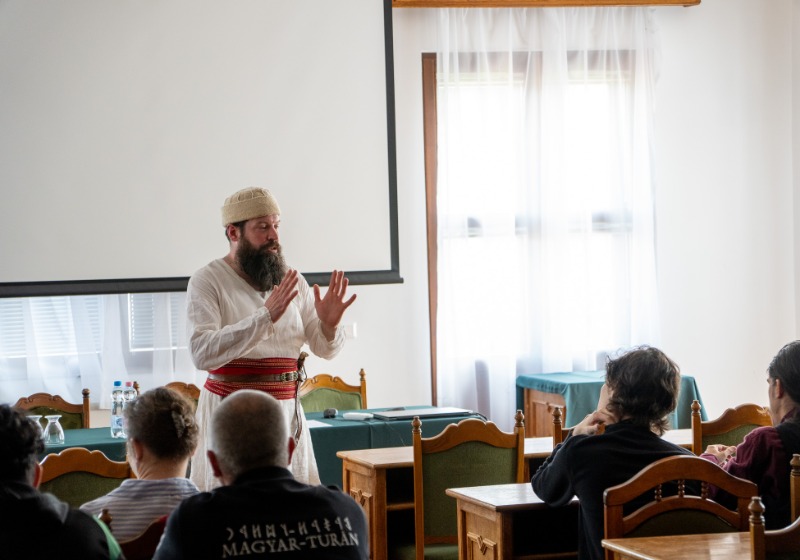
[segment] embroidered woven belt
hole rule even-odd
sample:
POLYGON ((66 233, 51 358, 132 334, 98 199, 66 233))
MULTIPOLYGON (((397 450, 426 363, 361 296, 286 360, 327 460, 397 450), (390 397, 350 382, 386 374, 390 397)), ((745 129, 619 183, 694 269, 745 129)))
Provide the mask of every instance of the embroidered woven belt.
POLYGON ((261 360, 243 359, 234 360, 223 366, 214 370, 210 370, 204 386, 209 391, 224 398, 234 392, 241 389, 252 389, 267 392, 279 400, 283 400, 296 398, 298 385, 298 380, 302 380, 302 375, 298 370, 298 360, 293 358, 266 358, 261 360))
POLYGON ((297 371, 291 371, 278 374, 265 374, 261 373, 253 374, 237 374, 233 375, 229 374, 209 373, 208 378, 215 381, 226 382, 294 382, 301 378, 301 373, 297 371))

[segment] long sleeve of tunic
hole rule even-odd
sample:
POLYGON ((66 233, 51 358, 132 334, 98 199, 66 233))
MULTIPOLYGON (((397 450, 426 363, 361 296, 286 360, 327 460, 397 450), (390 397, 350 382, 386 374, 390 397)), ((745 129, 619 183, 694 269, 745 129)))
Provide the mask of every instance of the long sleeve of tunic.
POLYGON ((268 357, 297 357, 305 342, 315 355, 327 359, 334 357, 344 345, 344 331, 340 324, 333 341, 328 341, 322 332, 320 321, 316 314, 313 291, 301 275, 298 280, 298 294, 277 322, 273 322, 263 303, 270 294, 255 290, 222 259, 218 259, 196 272, 190 280, 187 292, 187 326, 192 357, 196 367, 206 371, 220 367, 234 359, 245 358, 258 359, 268 357))

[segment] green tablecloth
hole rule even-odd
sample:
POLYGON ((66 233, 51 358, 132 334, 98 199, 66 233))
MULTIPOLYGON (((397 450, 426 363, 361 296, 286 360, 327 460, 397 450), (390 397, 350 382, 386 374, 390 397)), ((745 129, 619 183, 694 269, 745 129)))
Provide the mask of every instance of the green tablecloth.
MULTIPOLYGON (((571 427, 578 423, 589 413, 595 411, 605 376, 605 371, 567 372, 521 375, 516 378, 517 400, 517 408, 522 409, 524 405, 524 389, 528 388, 544 392, 561 394, 564 398, 566 405, 565 427, 571 427)), ((678 405, 670 418, 670 427, 677 429, 691 428, 691 403, 696 399, 703 405, 694 377, 682 374, 678 405)), ((707 420, 705 409, 701 408, 701 420, 707 420)))
POLYGON ((116 461, 124 461, 126 458, 126 439, 111 438, 109 427, 100 428, 78 429, 65 430, 65 443, 60 445, 47 445, 41 458, 50 453, 58 453, 70 447, 82 447, 92 450, 100 450, 110 459, 116 461))
MULTIPOLYGON (((348 450, 408 446, 412 445, 411 420, 395 420, 389 421, 373 419, 367 420, 346 420, 341 417, 341 410, 337 418, 325 419, 320 412, 306 414, 306 419, 324 423, 327 427, 311 427, 311 434, 313 445, 322 484, 342 486, 342 462, 336 455, 337 451, 348 450)), ((430 437, 437 435, 448 425, 470 417, 479 417, 475 415, 466 415, 461 417, 435 418, 427 418, 422 421, 422 437, 430 437)), ((376 412, 383 409, 370 409, 369 412, 376 412)))
MULTIPOLYGON (((346 420, 340 417, 344 411, 340 411, 338 418, 324 419, 321 412, 306 414, 307 418, 325 425, 311 428, 310 432, 322 484, 342 486, 342 461, 335 455, 339 450, 346 450, 406 446, 411 445, 411 420, 346 420)), ((91 450, 100 450, 112 460, 120 461, 125 460, 125 440, 112 438, 108 427, 101 428, 65 430, 65 444, 56 446, 48 446, 43 454, 56 453, 70 447, 84 447, 91 450)), ((472 416, 424 419, 422 426, 423 437, 431 437, 441 432, 447 425, 472 416)), ((370 411, 387 410, 385 409, 370 409, 370 411)))

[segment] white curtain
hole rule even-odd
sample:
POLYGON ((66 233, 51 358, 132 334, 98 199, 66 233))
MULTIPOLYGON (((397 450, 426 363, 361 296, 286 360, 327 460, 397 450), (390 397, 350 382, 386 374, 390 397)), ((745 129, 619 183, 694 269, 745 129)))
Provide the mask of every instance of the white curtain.
POLYGON ((451 9, 439 11, 437 64, 438 188, 438 404, 477 409, 506 430, 513 426, 517 374, 602 369, 606 353, 639 344, 658 345, 658 332, 653 203, 653 92, 659 53, 653 8, 551 8, 543 9, 451 9))
POLYGON ((108 408, 113 380, 138 381, 143 391, 175 380, 194 383, 201 377, 192 364, 186 341, 185 308, 185 293, 159 293, 0 299, 0 402, 14 403, 19 398, 37 392, 56 394, 73 403, 81 403, 83 388, 90 388, 92 403, 99 403, 100 408, 108 408))

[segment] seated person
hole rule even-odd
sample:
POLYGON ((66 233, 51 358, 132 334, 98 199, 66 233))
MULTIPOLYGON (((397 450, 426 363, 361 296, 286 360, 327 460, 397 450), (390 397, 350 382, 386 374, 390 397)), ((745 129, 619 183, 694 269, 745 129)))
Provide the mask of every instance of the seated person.
POLYGON ((3 558, 24 559, 54 558, 64 556, 86 559, 115 559, 122 557, 119 545, 103 523, 59 500, 51 494, 41 493, 37 490, 42 472, 37 458, 44 450, 39 428, 21 411, 4 404, 0 408, 0 511, 4 511, 3 522, 0 526, 0 554, 3 558))
MULTIPOLYGON (((765 508, 765 525, 767 529, 778 529, 786 526, 791 522, 790 485, 790 461, 794 453, 800 453, 800 371, 800 340, 785 345, 772 360, 768 368, 768 390, 769 408, 773 426, 757 428, 748 434, 739 446, 710 445, 701 457, 720 464, 729 473, 756 483, 765 508)), ((709 492, 713 498, 717 489, 712 487, 709 492)))
POLYGON ((558 446, 532 477, 532 489, 549 506, 565 506, 576 495, 580 502, 578 557, 582 560, 604 558, 601 542, 604 534, 604 517, 603 494, 606 488, 625 482, 654 461, 670 456, 682 454, 692 455, 689 451, 661 438, 668 425, 667 416, 676 408, 680 384, 679 367, 659 350, 649 347, 639 347, 606 364, 606 377, 597 410, 576 425, 567 439, 558 446), (605 424, 604 434, 597 434, 599 424, 605 424))
POLYGON ((211 417, 207 456, 212 470, 223 486, 184 500, 169 517, 165 531, 155 555, 155 560, 186 559, 198 560, 239 556, 251 558, 289 559, 368 560, 368 537, 364 512, 354 500, 335 487, 306 484, 296 480, 288 468, 295 443, 289 433, 280 402, 266 392, 243 389, 226 396, 211 417))
POLYGON ((164 387, 159 387, 146 392, 125 406, 123 414, 127 438, 127 459, 138 479, 125 479, 121 485, 104 496, 82 505, 81 510, 99 516, 103 509, 108 509, 111 516, 111 530, 118 541, 126 541, 138 536, 155 520, 170 513, 185 498, 196 494, 200 491, 186 476, 189 461, 197 445, 198 429, 192 405, 180 394, 164 387))

